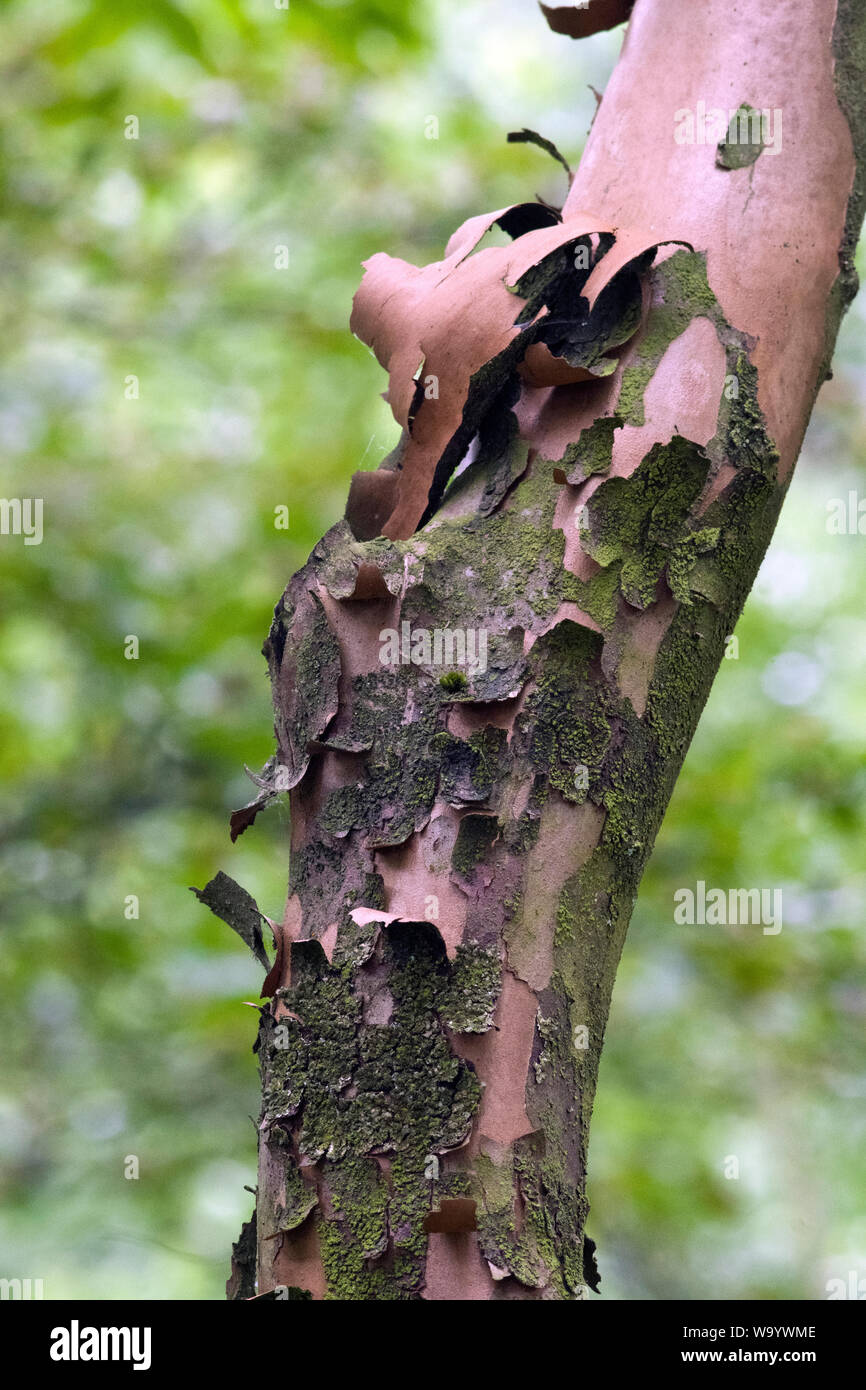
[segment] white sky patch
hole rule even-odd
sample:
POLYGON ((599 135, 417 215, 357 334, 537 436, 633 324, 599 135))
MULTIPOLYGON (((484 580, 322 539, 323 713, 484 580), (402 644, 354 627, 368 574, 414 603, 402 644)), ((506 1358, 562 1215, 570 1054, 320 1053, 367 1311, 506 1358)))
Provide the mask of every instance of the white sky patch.
POLYGON ((807 592, 811 581, 811 567, 808 557, 785 549, 770 548, 760 568, 754 587, 755 597, 772 607, 784 608, 807 592))
POLYGON ((761 684, 766 694, 776 703, 785 706, 794 707, 807 703, 823 684, 824 674, 822 667, 814 660, 803 653, 793 650, 789 650, 782 653, 767 665, 762 673, 761 684))
POLYGON ((104 225, 117 228, 129 227, 137 221, 141 211, 143 200, 142 190, 136 179, 125 170, 116 170, 109 174, 100 182, 95 191, 92 207, 93 216, 104 225))

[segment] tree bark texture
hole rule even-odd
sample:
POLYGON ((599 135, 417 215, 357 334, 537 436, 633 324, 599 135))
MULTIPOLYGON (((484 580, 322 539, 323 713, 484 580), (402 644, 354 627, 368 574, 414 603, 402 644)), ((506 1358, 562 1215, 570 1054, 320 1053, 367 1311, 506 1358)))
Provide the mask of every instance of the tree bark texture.
MULTIPOLYGON (((561 215, 534 202, 470 220, 453 236, 442 261, 421 269, 379 254, 367 262, 352 321, 388 373, 388 399, 404 435, 377 471, 353 478, 347 512, 285 589, 265 646, 273 687, 278 745, 256 801, 232 818, 237 835, 275 794, 291 792, 290 895, 265 989, 257 1048, 263 1083, 257 1206, 257 1295, 362 1300, 570 1299, 596 1283, 585 1192, 589 1124, 614 977, 638 884, 710 686, 772 533, 842 314, 857 287, 852 260, 863 211, 865 8, 852 0, 636 1, 622 51, 561 215), (708 138, 702 110, 775 112, 781 141, 708 138), (495 222, 513 237, 509 247, 474 248, 495 222)), ((238 1244, 230 1296, 253 1295, 253 1228, 238 1244)), ((604 2, 588 10, 604 28, 631 8, 604 2)))

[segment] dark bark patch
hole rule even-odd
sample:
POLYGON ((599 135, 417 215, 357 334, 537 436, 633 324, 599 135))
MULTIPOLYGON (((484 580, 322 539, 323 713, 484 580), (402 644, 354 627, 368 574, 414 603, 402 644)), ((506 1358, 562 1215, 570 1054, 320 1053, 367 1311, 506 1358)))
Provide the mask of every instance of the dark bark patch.
POLYGON ((247 1300, 253 1298, 256 1292, 257 1246, 257 1219, 255 1209, 250 1220, 242 1225, 238 1240, 232 1244, 231 1263, 231 1273, 226 1285, 226 1298, 231 1301, 247 1300))
POLYGON ((352 476, 345 515, 353 534, 357 540, 369 540, 381 535, 383 527, 395 505, 399 479, 395 471, 379 469, 373 471, 357 472, 352 476))
POLYGON ((424 1218, 424 1230, 429 1234, 451 1234, 476 1231, 478 1227, 476 1216, 476 1204, 473 1199, 465 1198, 441 1199, 440 1205, 424 1218))
POLYGON ((577 39, 615 27, 629 19, 635 0, 588 0, 588 3, 557 6, 550 6, 542 3, 540 7, 549 26, 553 32, 577 39))
POLYGON ((329 624, 320 597, 302 585, 293 605, 282 609, 280 616, 287 629, 287 636, 274 687, 276 720, 280 759, 285 768, 285 789, 291 789, 302 779, 309 765, 313 743, 323 735, 338 709, 341 665, 339 643, 329 624))
POLYGON ((262 932, 262 922, 266 920, 251 895, 223 871, 219 871, 202 890, 193 887, 189 890, 217 916, 231 927, 243 940, 266 971, 270 970, 270 963, 264 947, 262 932))

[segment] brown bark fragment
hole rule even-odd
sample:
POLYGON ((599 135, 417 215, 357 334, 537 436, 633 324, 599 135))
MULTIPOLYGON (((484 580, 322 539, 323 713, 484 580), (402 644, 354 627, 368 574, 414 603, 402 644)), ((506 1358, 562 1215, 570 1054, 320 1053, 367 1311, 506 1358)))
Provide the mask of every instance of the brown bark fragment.
POLYGON ((595 33, 607 30, 628 21, 635 0, 588 0, 588 3, 557 6, 551 6, 541 3, 540 8, 551 29, 556 33, 576 39, 590 36, 595 33))

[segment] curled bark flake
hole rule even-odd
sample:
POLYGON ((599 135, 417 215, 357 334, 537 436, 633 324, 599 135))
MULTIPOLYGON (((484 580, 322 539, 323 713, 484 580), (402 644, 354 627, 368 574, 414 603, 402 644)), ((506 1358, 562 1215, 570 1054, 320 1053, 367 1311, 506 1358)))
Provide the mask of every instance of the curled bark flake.
POLYGON ((401 458, 398 501, 382 532, 390 537, 408 536, 433 514, 452 475, 491 408, 535 344, 542 346, 525 369, 531 373, 573 373, 572 381, 610 373, 616 364, 607 354, 630 338, 640 319, 639 273, 654 253, 656 239, 647 231, 629 228, 618 249, 613 230, 582 214, 522 232, 510 248, 487 248, 470 257, 469 252, 490 225, 516 216, 513 209, 469 220, 449 243, 445 259, 422 269, 380 253, 365 262, 365 275, 354 302, 352 328, 372 349, 389 374, 388 399, 398 423, 411 432, 401 458), (419 402, 417 373, 419 361, 432 388, 419 402), (465 303, 474 305, 473 318, 467 323, 465 303))
POLYGON ((271 756, 260 774, 254 774, 248 766, 244 768, 247 775, 260 789, 258 795, 242 807, 232 812, 230 818, 230 838, 233 843, 255 820, 259 812, 267 807, 280 792, 287 789, 288 784, 285 774, 275 756, 271 756))
POLYGON ((525 127, 518 131, 512 131, 508 133, 507 138, 508 143, 528 143, 536 145, 547 153, 561 165, 565 172, 570 184, 573 177, 573 171, 554 143, 533 130, 525 127))
POLYGON ((396 471, 381 468, 376 470, 356 473, 352 476, 345 516, 357 540, 369 540, 383 534, 383 528, 396 504, 399 480, 396 471))
POLYGON ((270 970, 270 963, 264 947, 262 932, 262 923, 267 921, 252 896, 223 871, 219 871, 201 890, 193 887, 189 890, 217 916, 231 927, 243 940, 266 971, 270 970))
POLYGON ((552 31, 575 39, 582 38, 617 26, 630 18, 634 0, 588 0, 588 3, 557 6, 540 5, 541 10, 552 31))

